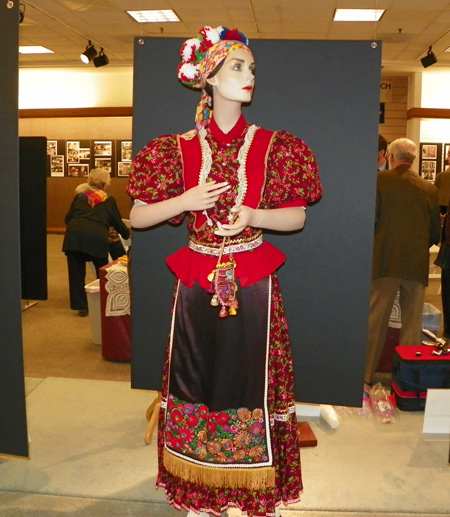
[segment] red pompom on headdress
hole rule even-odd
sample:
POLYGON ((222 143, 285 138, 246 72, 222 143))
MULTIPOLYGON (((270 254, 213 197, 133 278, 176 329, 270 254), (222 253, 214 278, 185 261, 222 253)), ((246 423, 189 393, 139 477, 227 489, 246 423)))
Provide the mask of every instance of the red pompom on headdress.
POLYGON ((239 41, 243 44, 248 45, 248 38, 241 32, 236 29, 231 30, 225 27, 219 27, 218 30, 220 30, 221 28, 220 35, 220 39, 222 40, 226 40, 239 41))

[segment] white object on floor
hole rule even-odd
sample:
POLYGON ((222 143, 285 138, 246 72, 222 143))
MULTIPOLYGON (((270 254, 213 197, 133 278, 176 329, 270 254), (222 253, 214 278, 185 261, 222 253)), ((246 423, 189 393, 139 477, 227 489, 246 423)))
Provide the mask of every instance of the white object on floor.
POLYGON ((315 417, 319 418, 320 416, 320 407, 318 404, 314 404, 296 403, 295 405, 295 409, 297 418, 308 417, 315 417))
POLYGON ((191 510, 190 510, 187 515, 187 517, 210 517, 210 514, 205 512, 201 512, 198 514, 191 510))
POLYGON ((339 427, 340 421, 338 416, 336 412, 332 406, 323 404, 321 405, 320 406, 320 415, 327 424, 333 429, 335 429, 339 427))
POLYGON ((443 435, 441 439, 448 439, 450 432, 450 389, 428 389, 425 407, 423 429, 422 434, 431 436, 438 435, 443 435))

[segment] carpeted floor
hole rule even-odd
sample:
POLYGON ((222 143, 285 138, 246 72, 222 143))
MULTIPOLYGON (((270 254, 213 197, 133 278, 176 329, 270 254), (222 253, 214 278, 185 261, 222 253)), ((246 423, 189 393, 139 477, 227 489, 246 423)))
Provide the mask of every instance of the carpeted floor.
MULTIPOLYGON (((130 388, 130 364, 103 360, 100 346, 93 345, 89 318, 81 318, 69 308, 66 263, 61 251, 62 235, 48 235, 49 270, 49 300, 40 302, 23 312, 24 354, 27 395, 27 415, 31 441, 29 460, 12 459, 0 464, 0 517, 56 517, 62 515, 81 517, 119 516, 184 517, 186 512, 179 512, 168 506, 163 492, 154 488, 156 473, 156 450, 154 445, 145 446, 144 439, 147 424, 145 413, 154 393, 130 388)), ((423 413, 399 412, 394 424, 382 424, 373 417, 366 419, 354 412, 341 409, 341 425, 333 431, 320 419, 310 422, 318 440, 318 446, 302 450, 305 491, 301 504, 282 510, 282 517, 450 517, 450 467, 448 463, 448 440, 425 441, 422 434, 423 413)), ((427 290, 427 301, 440 308, 438 281, 433 280, 427 290)), ((88 270, 87 283, 94 279, 92 272, 88 270)))
MULTIPOLYGON (((154 444, 148 446, 143 442, 147 424, 145 412, 155 393, 139 390, 132 390, 127 382, 102 381, 48 377, 44 379, 27 379, 27 408, 30 440, 30 460, 13 460, 0 464, 0 516, 58 516, 63 514, 87 517, 118 515, 168 517, 184 517, 185 513, 174 510, 166 503, 163 491, 155 489, 156 469, 156 448, 154 444)), ((334 431, 319 418, 310 422, 319 442, 316 447, 302 449, 305 492, 301 503, 282 511, 282 517, 367 516, 448 516, 450 507, 450 468, 447 462, 448 441, 425 441, 421 433, 423 413, 399 412, 394 424, 381 424, 373 415, 367 419, 350 412, 341 414, 341 425, 334 431)))
MULTIPOLYGON (((49 234, 47 238, 48 268, 48 300, 38 302, 30 308, 22 311, 25 376, 38 378, 53 377, 63 377, 104 380, 130 381, 130 364, 125 362, 116 362, 103 359, 100 346, 93 344, 90 317, 80 318, 77 311, 71 311, 69 303, 69 295, 66 257, 62 251, 63 234, 49 234)), ((93 281, 95 277, 91 268, 87 267, 86 283, 93 281)))

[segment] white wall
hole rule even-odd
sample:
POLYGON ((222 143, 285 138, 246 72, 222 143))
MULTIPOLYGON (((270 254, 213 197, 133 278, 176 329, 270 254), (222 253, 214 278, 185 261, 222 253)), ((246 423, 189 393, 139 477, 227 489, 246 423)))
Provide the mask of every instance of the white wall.
MULTIPOLYGON (((422 77, 421 108, 443 109, 450 109, 450 72, 444 71, 431 71, 429 72, 423 72, 422 77)), ((425 119, 420 121, 420 141, 434 143, 446 143, 450 142, 450 120, 446 119, 425 119)))
MULTIPOLYGON (((19 70, 19 109, 78 108, 103 107, 117 107, 132 106, 133 71, 132 67, 119 67, 85 68, 71 68, 45 69, 25 68, 19 70)), ((410 101, 408 107, 416 107, 450 109, 450 72, 442 71, 421 72, 420 87, 416 93, 420 92, 412 106, 410 101), (420 106, 415 105, 418 97, 420 101, 420 106)), ((420 142, 450 142, 450 120, 421 120, 420 125, 420 142)))
POLYGON ((133 71, 132 67, 102 67, 85 69, 81 68, 35 69, 24 68, 19 70, 19 109, 79 108, 104 107, 125 107, 132 106, 132 93, 133 71))
POLYGON ((434 72, 424 72, 422 78, 422 87, 421 106, 419 107, 426 108, 450 109, 450 72, 446 71, 438 71, 434 72))

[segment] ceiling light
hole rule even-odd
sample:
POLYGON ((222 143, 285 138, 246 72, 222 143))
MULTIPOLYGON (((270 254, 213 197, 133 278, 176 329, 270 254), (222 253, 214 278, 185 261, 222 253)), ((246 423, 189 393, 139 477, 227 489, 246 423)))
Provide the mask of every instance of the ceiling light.
POLYGON ((333 20, 336 21, 364 22, 365 21, 372 22, 376 22, 380 20, 384 13, 386 9, 335 9, 334 17, 333 20))
POLYGON ((179 22, 181 21, 174 11, 170 9, 166 10, 149 10, 127 11, 130 16, 134 18, 137 22, 142 23, 165 22, 179 22))
POLYGON ((51 50, 41 46, 19 46, 19 53, 24 54, 40 54, 49 53, 53 53, 55 52, 51 50))
POLYGON ((430 46, 428 50, 427 54, 425 57, 421 58, 421 62, 424 68, 426 68, 436 63, 437 59, 432 51, 432 46, 430 46))
POLYGON ((103 47, 102 47, 98 56, 96 56, 93 60, 94 66, 97 67, 105 66, 105 65, 109 64, 109 59, 105 53, 104 55, 103 47))
POLYGON ((90 40, 84 52, 80 54, 80 58, 83 63, 88 64, 97 54, 97 52, 95 48, 92 44, 90 40))

